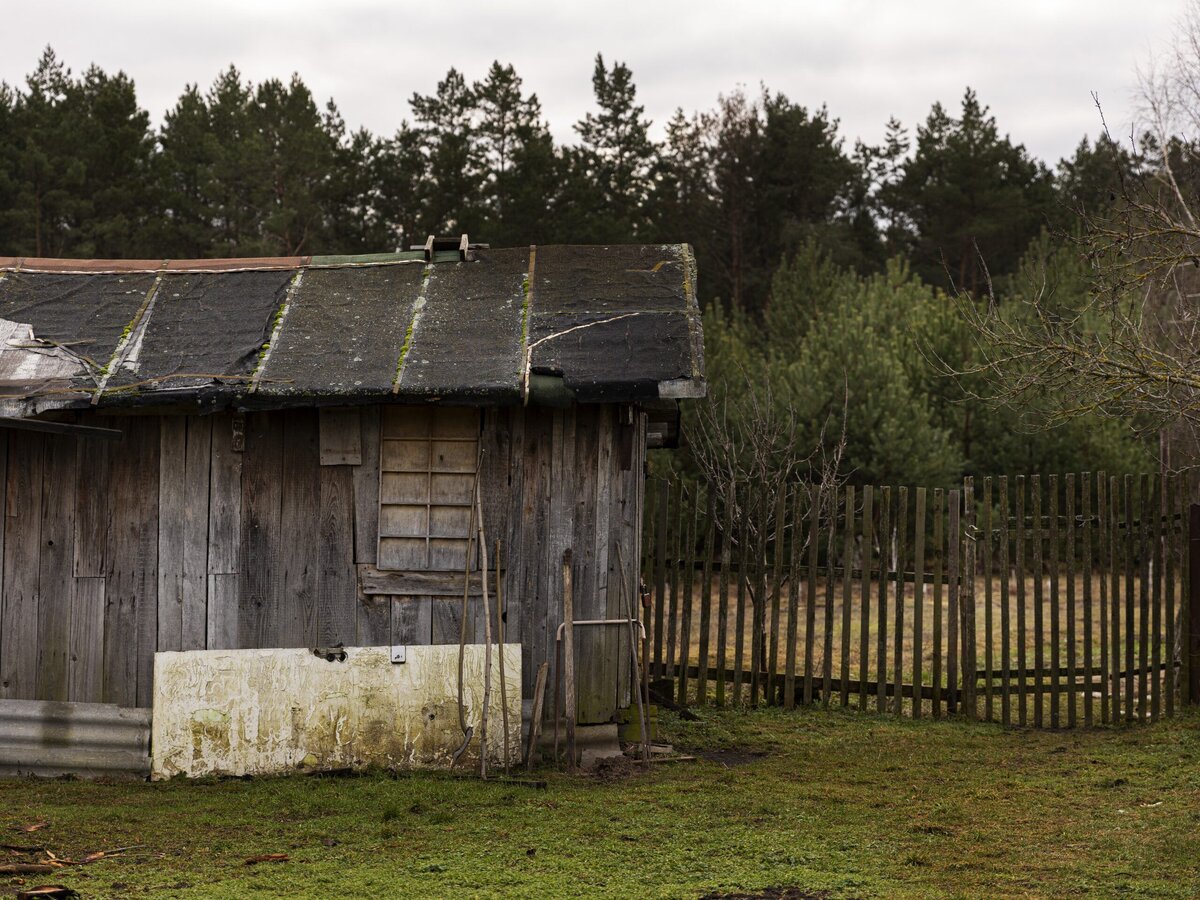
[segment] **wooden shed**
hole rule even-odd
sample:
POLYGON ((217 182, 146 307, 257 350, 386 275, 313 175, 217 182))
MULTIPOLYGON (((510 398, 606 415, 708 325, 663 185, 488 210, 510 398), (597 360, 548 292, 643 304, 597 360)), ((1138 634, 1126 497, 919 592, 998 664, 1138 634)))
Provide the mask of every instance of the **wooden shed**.
MULTIPOLYGON (((538 663, 551 661, 561 610, 561 559, 573 549, 576 619, 625 617, 637 593, 645 450, 669 438, 677 421, 677 401, 704 393, 702 343, 692 255, 687 245, 479 248, 459 248, 367 256, 191 261, 99 261, 0 258, 0 461, 4 516, 0 539, 0 698, 149 706, 156 650, 458 643, 465 571, 478 595, 478 559, 467 560, 471 497, 478 476, 491 559, 498 541, 509 640, 522 643, 526 698, 538 663)), ((580 721, 604 722, 627 700, 624 634, 617 629, 579 630, 580 721)), ((468 603, 467 640, 483 641, 477 603, 468 603)))

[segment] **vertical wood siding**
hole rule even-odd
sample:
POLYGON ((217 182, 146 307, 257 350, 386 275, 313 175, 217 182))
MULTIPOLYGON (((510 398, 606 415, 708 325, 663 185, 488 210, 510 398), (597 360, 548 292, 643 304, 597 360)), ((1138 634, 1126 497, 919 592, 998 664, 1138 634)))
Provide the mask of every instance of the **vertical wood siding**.
MULTIPOLYGON (((233 450, 233 413, 204 416, 88 416, 85 423, 120 428, 126 437, 118 443, 0 429, 0 698, 150 705, 153 653, 158 650, 252 647, 458 643, 462 619, 462 596, 383 596, 362 594, 359 572, 377 563, 380 447, 378 408, 362 408, 358 414, 320 419, 315 409, 245 414, 245 451, 233 450), (335 442, 360 453, 326 453, 335 442), (359 430, 338 441, 337 427, 359 430)), ((643 494, 644 416, 613 405, 566 408, 488 408, 482 414, 480 478, 490 566, 503 569, 507 641, 522 643, 525 698, 529 699, 538 663, 552 661, 561 617, 561 560, 564 549, 574 550, 576 619, 625 618, 636 598, 643 494)), ((576 657, 580 721, 604 721, 629 698, 627 631, 609 627, 578 629, 576 657)), ((473 594, 467 607, 466 640, 484 639, 479 597, 473 594)))

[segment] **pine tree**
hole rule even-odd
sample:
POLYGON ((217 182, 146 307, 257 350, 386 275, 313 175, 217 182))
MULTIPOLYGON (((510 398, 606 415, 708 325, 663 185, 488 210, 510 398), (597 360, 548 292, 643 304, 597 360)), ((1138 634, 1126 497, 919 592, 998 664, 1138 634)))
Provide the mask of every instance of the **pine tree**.
POLYGON ((536 94, 523 95, 521 80, 511 64, 502 66, 498 61, 492 63, 485 80, 474 85, 478 116, 476 134, 484 168, 485 188, 480 236, 494 245, 503 246, 536 242, 547 232, 543 224, 553 216, 552 209, 547 208, 556 191, 557 176, 553 146, 536 94))
POLYGON ((425 173, 422 182, 422 228, 429 233, 450 233, 477 230, 484 214, 480 197, 485 175, 483 153, 476 137, 475 117, 477 98, 461 73, 451 68, 433 96, 414 94, 410 101, 425 161, 425 173))
POLYGON ((651 173, 657 149, 649 137, 650 120, 643 118, 644 107, 636 103, 636 90, 630 69, 623 63, 615 63, 609 71, 601 55, 597 54, 594 67, 593 86, 598 113, 588 113, 575 127, 580 137, 580 145, 572 155, 570 168, 574 187, 584 204, 578 211, 592 226, 587 239, 598 242, 628 241, 647 230, 651 173))
POLYGON ((1032 239, 1055 211, 1051 176, 1044 164, 1030 157, 1024 147, 999 134, 996 122, 971 89, 966 90, 959 119, 952 118, 939 103, 934 105, 924 124, 918 128, 915 152, 896 181, 885 186, 879 193, 894 226, 889 238, 894 252, 907 252, 921 276, 932 283, 960 288, 975 293, 985 289, 988 273, 995 277, 1012 271, 1032 239))

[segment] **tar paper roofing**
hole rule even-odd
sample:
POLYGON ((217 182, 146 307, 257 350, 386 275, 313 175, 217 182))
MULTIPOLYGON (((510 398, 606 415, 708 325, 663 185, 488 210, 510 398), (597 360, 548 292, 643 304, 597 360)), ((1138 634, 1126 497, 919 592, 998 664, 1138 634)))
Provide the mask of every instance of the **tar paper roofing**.
POLYGON ((49 408, 175 405, 252 409, 337 403, 438 401, 489 406, 528 400, 531 382, 551 375, 580 402, 621 402, 704 395, 702 340, 693 255, 687 245, 618 245, 473 250, 465 261, 455 252, 386 254, 367 256, 188 261, 0 259, 0 413, 28 416, 49 408))

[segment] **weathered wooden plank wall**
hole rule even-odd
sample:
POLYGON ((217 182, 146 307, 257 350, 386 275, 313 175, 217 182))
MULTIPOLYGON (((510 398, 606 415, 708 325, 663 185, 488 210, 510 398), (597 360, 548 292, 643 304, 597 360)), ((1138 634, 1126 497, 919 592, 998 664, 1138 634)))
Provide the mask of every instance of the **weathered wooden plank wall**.
MULTIPOLYGON (((462 613, 462 573, 387 583, 435 593, 378 594, 377 547, 380 456, 379 409, 365 408, 323 415, 314 410, 197 416, 86 416, 86 423, 120 428, 126 439, 115 443, 0 429, 0 499, 5 513, 0 535, 0 698, 114 702, 126 706, 150 705, 153 653, 157 650, 254 647, 458 643, 462 613)), ((553 660, 562 603, 562 550, 574 550, 576 619, 625 618, 637 600, 644 479, 645 417, 625 406, 490 409, 482 410, 480 487, 490 562, 503 570, 506 640, 523 644, 524 694, 529 699, 538 663, 553 660)), ((580 721, 604 721, 629 698, 628 630, 596 626, 576 631, 580 721)), ((466 639, 483 640, 477 580, 468 599, 466 639)))

